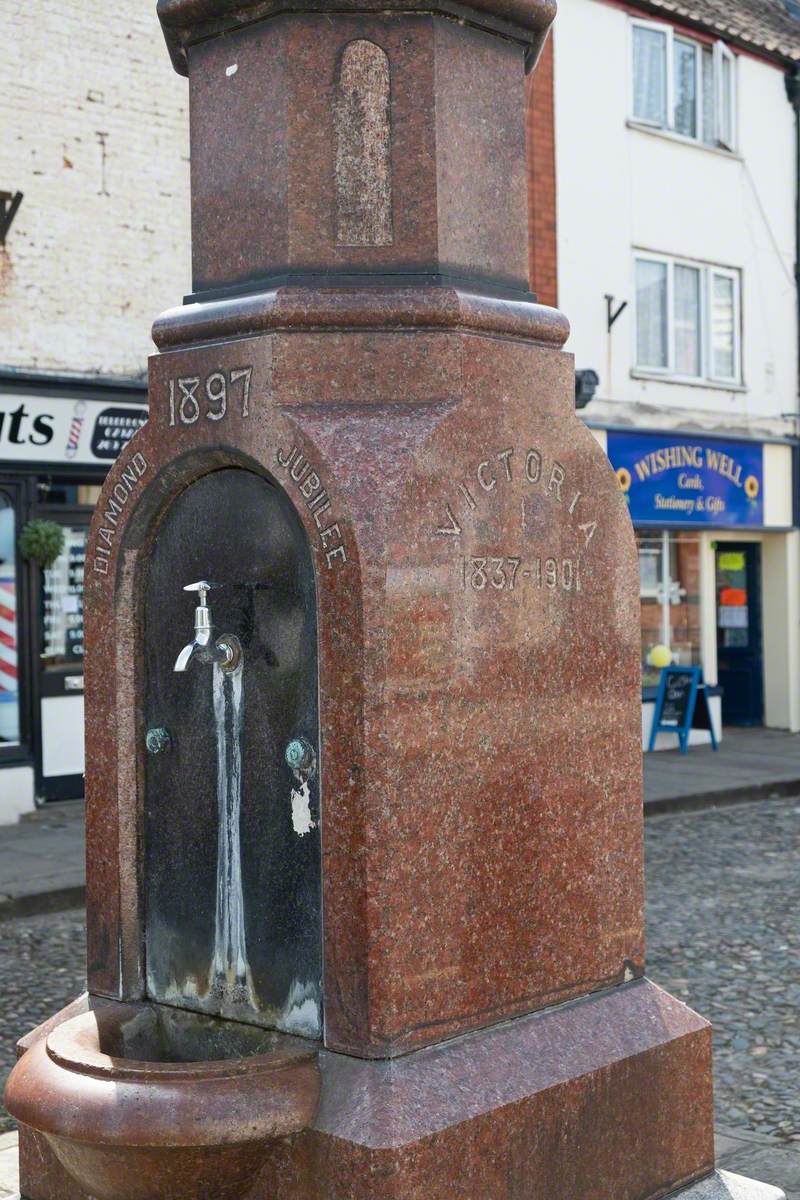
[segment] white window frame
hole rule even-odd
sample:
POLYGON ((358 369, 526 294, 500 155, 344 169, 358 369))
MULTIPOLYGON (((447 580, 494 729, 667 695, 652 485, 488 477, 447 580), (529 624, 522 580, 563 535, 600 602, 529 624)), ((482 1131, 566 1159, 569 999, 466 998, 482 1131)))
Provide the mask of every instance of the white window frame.
POLYGON ((671 265, 673 260, 666 256, 655 253, 635 251, 633 263, 633 294, 635 298, 634 345, 634 363, 637 370, 656 376, 670 377, 674 372, 674 272, 671 265), (667 365, 663 367, 649 365, 639 366, 638 357, 639 335, 639 317, 637 263, 641 260, 662 264, 667 267, 667 284, 666 293, 667 315, 667 365))
POLYGON ((742 357, 742 274, 740 270, 676 256, 670 256, 645 250, 635 249, 633 255, 633 278, 632 291, 635 307, 633 359, 635 373, 699 386, 743 386, 742 357), (637 264, 640 260, 667 265, 667 367, 640 366, 638 358, 639 311, 637 281, 637 264), (696 375, 680 375, 676 370, 675 286, 674 282, 675 268, 681 266, 700 271, 700 373, 696 375), (714 275, 732 280, 734 303, 734 376, 726 377, 715 373, 711 338, 712 288, 714 275))
POLYGON ((672 373, 675 378, 682 379, 696 383, 700 383, 709 378, 709 351, 706 331, 708 327, 707 316, 707 276, 702 264, 684 258, 668 258, 669 268, 668 273, 671 283, 669 291, 671 307, 668 317, 668 342, 670 350, 670 360, 673 369, 672 373), (674 283, 675 267, 686 267, 699 272, 699 331, 700 353, 699 372, 695 375, 679 375, 676 368, 677 355, 676 351, 677 331, 675 316, 675 301, 676 295, 674 283))
POLYGON ((738 137, 738 109, 737 58, 724 42, 716 41, 712 44, 697 40, 668 24, 639 18, 629 18, 629 109, 633 123, 652 129, 661 130, 691 144, 735 151, 738 137), (636 79, 635 74, 635 28, 640 28, 665 35, 666 114, 663 124, 635 114, 636 79), (675 127, 675 111, 674 44, 676 40, 694 45, 695 50, 696 136, 680 133, 675 127), (710 143, 703 138, 704 122, 703 49, 710 49, 713 55, 714 93, 714 141, 710 143), (729 141, 725 139, 722 124, 724 108, 724 79, 723 62, 731 63, 730 88, 731 134, 729 141))
POLYGON ((631 17, 630 26, 629 74, 630 84, 629 108, 633 119, 640 124, 656 129, 669 128, 670 113, 674 110, 673 93, 673 72, 670 66, 672 47, 673 27, 667 24, 631 17), (666 89, 666 96, 665 100, 666 110, 664 123, 652 121, 646 118, 635 115, 636 80, 634 67, 635 59, 635 37, 634 30, 638 27, 665 35, 666 59, 665 69, 666 89))
POLYGON ((715 136, 718 144, 732 151, 737 145, 737 93, 736 58, 725 43, 718 41, 714 45, 715 106, 714 123, 715 136), (725 106, 724 87, 724 74, 723 65, 727 61, 730 65, 730 104, 731 122, 730 139, 726 140, 722 126, 725 106))
POLYGON ((705 307, 707 311, 705 341, 707 341, 708 366, 707 377, 714 382, 740 384, 742 379, 742 352, 741 343, 742 339, 741 320, 742 305, 741 294, 741 272, 735 270, 710 264, 706 269, 706 279, 705 286, 706 298, 705 307), (713 349, 711 342, 711 324, 713 280, 715 276, 733 280, 733 345, 734 375, 729 378, 715 373, 713 349))
MULTIPOLYGON (((661 612, 661 643, 672 651, 673 632, 670 608, 678 606, 684 601, 687 595, 687 590, 681 586, 680 579, 672 577, 672 549, 676 542, 675 531, 665 530, 648 533, 640 529, 636 542, 640 560, 643 553, 659 557, 659 580, 655 587, 645 589, 641 584, 641 566, 640 570, 640 600, 652 600, 659 605, 661 612)), ((691 537, 687 540, 700 543, 702 553, 702 543, 700 537, 691 537)), ((702 657, 702 639, 697 648, 698 658, 702 657)), ((675 658, 676 665, 680 665, 679 660, 675 658)))
POLYGON ((702 143, 703 119, 702 58, 702 44, 673 30, 669 50, 670 60, 668 64, 668 72, 671 77, 670 86, 668 90, 672 92, 672 103, 668 111, 668 128, 679 137, 684 138, 689 141, 702 143), (695 124, 696 132, 694 136, 680 132, 675 126, 675 42, 683 43, 692 47, 694 52, 695 98, 695 124))

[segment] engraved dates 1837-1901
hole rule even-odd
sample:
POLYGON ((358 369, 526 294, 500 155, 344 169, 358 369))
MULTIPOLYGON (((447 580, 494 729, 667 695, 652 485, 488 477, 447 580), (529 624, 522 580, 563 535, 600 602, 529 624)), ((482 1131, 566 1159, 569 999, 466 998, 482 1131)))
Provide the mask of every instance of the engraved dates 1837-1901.
POLYGON ((518 557, 482 557, 470 556, 462 559, 462 585, 465 590, 482 591, 492 591, 513 590, 525 584, 539 589, 581 592, 582 586, 579 559, 546 557, 535 557, 528 561, 518 557))

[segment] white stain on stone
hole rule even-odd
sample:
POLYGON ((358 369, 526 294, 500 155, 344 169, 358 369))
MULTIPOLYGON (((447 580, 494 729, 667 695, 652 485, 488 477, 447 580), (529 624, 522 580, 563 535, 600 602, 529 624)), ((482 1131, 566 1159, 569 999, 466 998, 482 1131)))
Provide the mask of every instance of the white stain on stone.
POLYGON ((217 886, 214 952, 212 967, 212 990, 219 994, 223 1014, 230 1003, 236 1006, 247 1002, 249 974, 246 947, 240 837, 240 820, 242 781, 241 758, 241 737, 243 718, 243 673, 241 665, 233 672, 224 672, 219 662, 213 665, 213 699, 217 747, 218 842, 217 886))
POLYGON ((312 831, 316 826, 316 822, 312 820, 310 812, 310 790, 307 782, 303 782, 299 790, 293 789, 291 793, 292 819, 294 832, 301 837, 312 831))
POLYGON ((319 991, 316 985, 295 980, 291 986, 284 1010, 277 1026, 284 1032, 317 1039, 321 1034, 319 991))
POLYGON ((230 64, 226 69, 226 76, 231 77, 237 73, 238 69, 238 64, 230 64))

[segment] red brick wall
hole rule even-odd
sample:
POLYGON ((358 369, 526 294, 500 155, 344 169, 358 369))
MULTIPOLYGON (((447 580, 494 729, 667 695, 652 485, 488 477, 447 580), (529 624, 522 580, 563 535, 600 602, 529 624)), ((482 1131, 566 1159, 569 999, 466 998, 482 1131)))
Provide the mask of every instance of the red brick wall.
POLYGON ((535 72, 528 77, 526 85, 530 263, 531 287, 543 304, 557 306, 556 178, 554 111, 554 68, 553 39, 552 34, 547 42, 535 72))

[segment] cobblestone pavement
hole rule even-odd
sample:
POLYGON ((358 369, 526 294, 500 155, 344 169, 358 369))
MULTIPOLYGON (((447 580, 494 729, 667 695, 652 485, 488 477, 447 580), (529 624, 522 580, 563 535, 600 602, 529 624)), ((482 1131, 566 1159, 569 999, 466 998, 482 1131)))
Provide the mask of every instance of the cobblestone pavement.
MULTIPOLYGON (((715 1027, 716 1104, 723 1166, 784 1187, 791 1200, 800 1198, 800 800, 775 800, 716 810, 652 817, 646 822, 649 962, 649 976, 712 1020, 715 1027)), ((76 910, 60 914, 0 922, 0 1078, 13 1064, 15 1039, 83 991, 83 911, 76 910)), ((13 1128, 11 1120, 0 1118, 0 1130, 13 1128)))
POLYGON ((648 975, 712 1021, 714 1036, 717 1123, 723 1126, 800 1142, 800 800, 771 800, 724 809, 651 817, 646 824, 648 899, 648 975))
MULTIPOLYGON (((19 1037, 56 1012, 85 989, 85 938, 83 909, 56 914, 0 921, 0 1091, 15 1060, 15 1044, 19 1037)), ((0 1106, 0 1130, 13 1129, 15 1125, 0 1106)))

